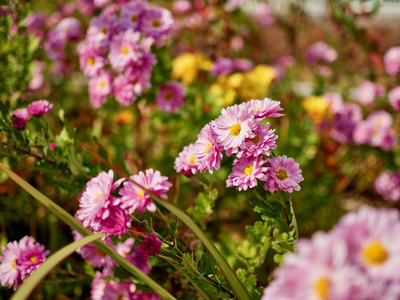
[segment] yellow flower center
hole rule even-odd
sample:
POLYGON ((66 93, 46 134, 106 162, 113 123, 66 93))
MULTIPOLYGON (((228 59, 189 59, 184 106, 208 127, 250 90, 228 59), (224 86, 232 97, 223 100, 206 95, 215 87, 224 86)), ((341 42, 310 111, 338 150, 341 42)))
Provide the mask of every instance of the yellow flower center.
POLYGON ((256 135, 255 137, 251 139, 252 143, 254 144, 258 144, 260 142, 261 138, 259 135, 256 135))
POLYGON ((384 263, 387 259, 389 255, 387 251, 384 247, 379 241, 375 240, 376 241, 372 241, 365 246, 362 251, 362 256, 368 265, 380 265, 384 263))
POLYGON ((209 150, 212 146, 211 143, 208 143, 205 151, 205 154, 209 154, 209 150))
POLYGON ((191 156, 187 161, 188 164, 193 164, 191 165, 195 164, 195 156, 191 156))
POLYGON ((101 31, 103 35, 106 35, 108 31, 108 30, 105 26, 104 29, 103 27, 101 31))
POLYGON ((93 57, 88 57, 87 60, 87 64, 91 66, 93 66, 95 63, 95 61, 93 57))
POLYGON ((245 174, 246 176, 250 176, 251 175, 253 171, 253 167, 251 165, 247 166, 245 169, 244 167, 243 174, 245 174))
POLYGON ((235 124, 231 126, 230 129, 230 134, 234 136, 238 136, 240 134, 241 130, 241 125, 239 124, 235 124))
POLYGON ((330 286, 330 282, 328 278, 324 277, 319 277, 315 282, 313 287, 316 294, 320 299, 327 299, 329 296, 330 286))
POLYGON ((144 191, 143 190, 139 190, 137 193, 137 194, 139 198, 143 198, 144 196, 144 191))
POLYGON ((11 266, 14 270, 16 267, 15 261, 11 261, 11 266))
POLYGON ((106 84, 105 81, 100 81, 98 85, 99 85, 100 88, 104 88, 106 84))
POLYGON ((277 178, 282 181, 288 178, 288 176, 287 171, 283 169, 279 169, 276 174, 277 178))
POLYGON ((31 258, 30 256, 30 262, 35 263, 37 262, 37 257, 36 256, 32 256, 31 258))
POLYGON ((262 111, 262 108, 260 107, 256 108, 253 110, 255 112, 262 111))
POLYGON ((134 13, 131 17, 131 21, 134 23, 138 21, 137 20, 138 16, 135 14, 134 13))
POLYGON ((172 100, 173 97, 173 93, 171 91, 167 91, 164 95, 164 99, 168 101, 172 100))
POLYGON ((157 28, 161 26, 161 22, 157 19, 156 19, 152 21, 152 26, 155 28, 157 28))
POLYGON ((129 50, 127 46, 125 46, 121 48, 121 53, 125 55, 128 54, 129 50))

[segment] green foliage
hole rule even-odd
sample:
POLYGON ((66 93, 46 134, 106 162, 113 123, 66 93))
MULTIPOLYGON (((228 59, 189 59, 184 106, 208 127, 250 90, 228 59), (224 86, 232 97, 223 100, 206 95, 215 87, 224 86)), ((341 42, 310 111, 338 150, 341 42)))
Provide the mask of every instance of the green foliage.
POLYGON ((205 228, 205 223, 212 213, 215 201, 218 197, 218 189, 214 188, 208 192, 200 192, 195 200, 195 206, 188 209, 187 211, 193 218, 198 224, 202 225, 203 228, 205 228))
POLYGON ((254 275, 249 274, 248 272, 242 269, 238 269, 236 273, 239 278, 242 282, 252 298, 252 300, 260 300, 263 294, 263 288, 261 287, 257 287, 257 277, 254 275))

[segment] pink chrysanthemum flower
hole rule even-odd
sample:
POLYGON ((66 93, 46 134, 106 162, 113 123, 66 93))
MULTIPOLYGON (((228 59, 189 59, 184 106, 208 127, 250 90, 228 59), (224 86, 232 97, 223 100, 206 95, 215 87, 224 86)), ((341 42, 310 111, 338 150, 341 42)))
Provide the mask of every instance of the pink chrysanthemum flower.
POLYGON ((268 98, 263 99, 265 100, 251 100, 248 102, 242 104, 246 106, 250 113, 254 114, 254 118, 257 119, 263 119, 269 117, 280 117, 285 115, 280 113, 278 113, 284 109, 280 106, 280 101, 275 101, 268 98))
POLYGON ((386 201, 396 202, 400 200, 400 172, 393 173, 388 171, 384 171, 386 172, 381 173, 375 180, 374 184, 376 192, 383 197, 386 201))
POLYGON ((355 143, 359 145, 368 143, 369 140, 371 136, 371 131, 372 131, 370 123, 366 121, 361 121, 356 124, 354 129, 353 132, 353 139, 355 143))
POLYGON ((139 245, 139 249, 147 254, 147 256, 156 256, 160 253, 161 249, 162 241, 152 232, 144 238, 143 242, 139 245))
POLYGON ((339 93, 329 92, 331 93, 326 93, 322 96, 329 102, 329 109, 331 113, 335 114, 336 113, 340 113, 343 109, 344 111, 344 103, 342 97, 339 93))
POLYGON ((331 63, 336 60, 338 56, 336 50, 329 46, 329 45, 322 41, 319 41, 310 46, 310 47, 307 53, 307 57, 306 58, 308 63, 317 63, 315 62, 331 63))
POLYGON ((104 233, 108 236, 114 236, 112 235, 120 236, 124 233, 128 233, 131 226, 131 218, 127 215, 127 210, 122 208, 119 206, 110 206, 108 209, 109 215, 101 220, 99 226, 95 228, 94 232, 99 232, 104 233))
POLYGON ((108 95, 111 94, 112 90, 112 75, 110 72, 106 71, 102 71, 101 73, 91 78, 90 82, 89 83, 89 91, 90 101, 92 105, 96 108, 100 108, 104 103, 105 102, 108 95))
MULTIPOLYGON (((89 261, 93 267, 98 268, 106 268, 110 269, 116 266, 116 262, 109 256, 97 248, 94 244, 91 243, 77 249, 76 252, 84 259, 89 261)), ((79 240, 84 237, 74 230, 72 232, 75 241, 79 240)), ((110 246, 112 245, 111 240, 107 238, 104 242, 110 246)))
POLYGON ((75 41, 79 39, 82 33, 80 22, 76 19, 72 17, 70 17, 62 20, 58 23, 56 28, 62 33, 65 40, 68 40, 75 41))
POLYGON ((45 42, 45 48, 48 55, 50 59, 55 60, 60 60, 64 59, 65 55, 64 50, 65 44, 65 40, 61 31, 56 28, 53 28, 49 33, 45 42))
POLYGON ((122 71, 127 68, 129 64, 138 60, 141 56, 141 52, 139 48, 140 44, 140 32, 135 32, 131 29, 128 30, 120 33, 112 38, 110 45, 110 51, 108 57, 111 64, 113 68, 117 71, 122 71))
POLYGON ((84 74, 89 77, 92 77, 98 74, 104 67, 107 63, 107 59, 103 58, 103 52, 101 48, 97 47, 86 41, 80 43, 77 48, 79 55, 80 67, 84 74))
POLYGON ((158 39, 167 36, 172 32, 174 21, 170 11, 166 9, 158 7, 147 9, 144 11, 141 19, 140 30, 142 32, 148 36, 158 39))
POLYGON ((265 182, 266 178, 265 172, 267 171, 267 168, 262 166, 267 162, 261 158, 263 157, 243 157, 234 161, 232 173, 231 173, 226 181, 227 187, 231 187, 235 186, 239 191, 248 189, 257 186, 257 179, 265 182))
POLYGON ((400 72, 400 46, 396 46, 398 47, 393 47, 389 49, 386 53, 384 57, 384 62, 387 73, 391 75, 395 75, 400 72))
POLYGON ((384 89, 381 85, 374 83, 370 81, 362 81, 357 88, 356 95, 357 98, 359 102, 365 105, 368 104, 372 103, 377 97, 380 97, 384 95, 384 89))
MULTIPOLYGON (((146 209, 151 212, 156 212, 156 205, 151 201, 151 197, 144 191, 139 187, 130 181, 126 181, 123 186, 118 193, 121 195, 121 207, 127 209, 128 213, 132 213, 137 210, 139 213, 143 214, 146 209)), ((134 175, 130 177, 133 181, 140 184, 163 199, 167 199, 166 193, 172 185, 168 180, 167 176, 162 176, 160 172, 152 169, 147 169, 144 174, 141 170, 138 175, 134 175)))
POLYGON ((44 246, 38 243, 31 237, 26 236, 20 240, 19 245, 20 251, 19 256, 16 261, 19 269, 21 281, 25 281, 27 277, 31 274, 46 260, 46 256, 50 253, 47 249, 46 251, 44 246))
POLYGON ((39 101, 35 101, 28 105, 27 111, 29 115, 36 116, 40 116, 45 113, 49 111, 53 106, 54 105, 50 103, 46 100, 37 100, 39 101))
POLYGON ((193 144, 184 147, 182 151, 181 151, 176 159, 175 158, 174 169, 179 173, 181 173, 186 176, 189 176, 197 173, 198 167, 196 163, 196 159, 195 148, 193 144))
POLYGON ((237 154, 238 157, 247 157, 252 156, 256 157, 262 155, 270 156, 270 149, 276 149, 277 147, 275 142, 278 136, 274 134, 275 130, 270 129, 270 125, 271 124, 267 123, 263 126, 261 123, 257 122, 257 127, 253 132, 255 137, 245 140, 245 149, 237 154))
POLYGON ((97 272, 92 282, 91 289, 91 300, 105 300, 128 299, 133 299, 134 292, 136 291, 136 285, 129 280, 125 280, 121 282, 110 280, 106 280, 105 276, 106 277, 114 275, 108 271, 104 272, 97 272))
POLYGON ((124 7, 121 11, 121 15, 120 24, 122 29, 125 30, 132 28, 136 32, 139 28, 141 19, 143 14, 147 7, 147 2, 130 2, 129 4, 124 7))
POLYGON ((133 103, 136 99, 135 89, 134 82, 134 78, 131 76, 121 75, 116 78, 115 79, 113 84, 114 86, 114 91, 116 100, 123 106, 127 106, 133 103))
POLYGON ((211 122, 203 127, 201 131, 195 144, 195 149, 196 163, 200 171, 204 173, 207 169, 212 175, 214 169, 218 170, 220 167, 220 162, 222 159, 222 154, 219 148, 215 139, 215 134, 213 128, 213 123, 211 122))
POLYGON ((396 272, 400 266, 400 242, 398 238, 400 234, 400 220, 398 211, 385 209, 376 209, 365 206, 356 212, 350 213, 343 217, 335 228, 333 234, 347 243, 349 249, 350 259, 351 263, 362 269, 363 273, 368 275, 372 280, 386 281, 387 283, 395 281, 398 283, 400 279, 400 272, 396 272))
POLYGON ((106 47, 117 29, 117 24, 118 24, 117 20, 114 16, 106 14, 101 15, 92 19, 89 27, 87 31, 87 40, 94 43, 94 44, 99 46, 106 47))
POLYGON ((20 254, 20 248, 17 241, 13 241, 8 243, 2 250, 2 256, 0 256, 0 280, 1 286, 9 286, 9 287, 13 286, 15 291, 20 282, 19 275, 19 269, 17 265, 17 260, 20 254))
POLYGON ((215 128, 214 128, 216 140, 220 147, 226 151, 226 155, 229 156, 233 153, 237 153, 240 147, 241 148, 245 149, 245 140, 248 138, 253 138, 254 136, 253 130, 255 127, 254 119, 254 115, 250 113, 248 109, 243 106, 237 105, 233 105, 226 109, 222 109, 221 114, 215 121, 215 128))
MULTIPOLYGON (((161 300, 160 296, 155 292, 151 292, 137 291, 132 296, 131 300, 161 300)), ((174 3, 176 3, 175 1, 174 3)))
POLYGON ((12 112, 12 116, 13 115, 18 118, 25 120, 29 120, 31 116, 28 112, 28 109, 27 108, 23 108, 21 109, 16 109, 16 110, 12 112))
POLYGON ((299 240, 296 246, 296 253, 288 253, 285 257, 283 266, 275 270, 274 274, 275 280, 264 290, 264 294, 262 300, 274 299, 281 300, 306 300, 350 299, 367 300, 368 291, 366 290, 367 282, 362 273, 352 266, 348 265, 348 254, 347 246, 342 240, 333 238, 331 235, 320 233, 315 233, 311 240, 299 240))
POLYGON ((393 122, 393 118, 392 117, 388 112, 381 110, 377 111, 375 111, 370 114, 367 119, 367 122, 369 122, 373 128, 390 128, 393 122))
POLYGON ((111 194, 124 180, 124 178, 117 180, 114 184, 114 174, 111 169, 108 173, 102 172, 97 176, 93 178, 87 183, 84 191, 80 199, 80 208, 77 212, 77 216, 82 222, 85 227, 90 227, 97 231, 101 225, 102 222, 111 215, 110 209, 112 205, 119 201, 111 194))
POLYGON ((292 194, 293 190, 299 191, 300 189, 299 182, 303 181, 304 179, 301 174, 301 169, 299 168, 299 164, 295 162, 293 158, 289 158, 285 155, 279 157, 267 159, 269 167, 266 173, 266 182, 263 189, 273 192, 277 190, 284 190, 292 194))
POLYGON ((400 111, 400 86, 393 89, 389 92, 389 101, 392 106, 396 111, 400 111))
POLYGON ((183 105, 183 101, 185 94, 183 88, 181 84, 177 82, 172 82, 170 83, 166 83, 161 86, 156 98, 156 103, 159 105, 160 109, 166 112, 175 112, 183 105))

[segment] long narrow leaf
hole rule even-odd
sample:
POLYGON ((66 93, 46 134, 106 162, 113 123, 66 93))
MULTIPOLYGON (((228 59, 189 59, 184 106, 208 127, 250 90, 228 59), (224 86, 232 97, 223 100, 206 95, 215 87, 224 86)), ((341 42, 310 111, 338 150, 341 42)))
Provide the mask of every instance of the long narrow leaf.
POLYGON ((241 300, 252 300, 246 289, 222 255, 214 245, 207 237, 200 228, 188 215, 171 203, 162 199, 140 184, 131 179, 128 174, 116 168, 101 156, 86 145, 81 142, 81 146, 87 151, 99 159, 116 173, 130 181, 150 195, 152 199, 175 215, 189 228, 194 232, 215 259, 233 290, 237 298, 241 300))
POLYGON ((55 253, 50 256, 39 268, 35 270, 33 274, 29 276, 27 280, 22 284, 14 294, 10 300, 22 300, 27 299, 32 292, 39 283, 45 278, 48 273, 62 261, 70 255, 79 248, 84 246, 94 241, 99 239, 105 235, 101 233, 100 233, 90 235, 72 243, 64 247, 55 253))
MULTIPOLYGON (((87 236, 93 233, 86 228, 72 216, 67 212, 44 195, 37 190, 16 174, 1 163, 0 164, 0 169, 8 176, 26 191, 47 208, 55 215, 83 236, 87 236)), ((137 278, 141 280, 161 296, 166 299, 177 300, 158 284, 139 269, 123 257, 118 254, 114 249, 100 241, 94 241, 93 244, 116 261, 120 265, 137 278)))

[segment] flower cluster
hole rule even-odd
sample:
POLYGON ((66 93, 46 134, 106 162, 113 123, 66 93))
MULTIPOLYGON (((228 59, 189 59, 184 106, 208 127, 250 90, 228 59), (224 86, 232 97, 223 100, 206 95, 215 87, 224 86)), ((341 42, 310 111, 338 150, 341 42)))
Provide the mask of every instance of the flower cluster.
POLYGON ((397 87, 393 89, 389 92, 388 98, 389 96, 389 101, 392 106, 396 111, 400 111, 400 87, 397 87))
MULTIPOLYGON (((164 40, 172 33, 173 25, 173 20, 170 12, 166 9, 158 7, 150 7, 147 2, 132 2, 128 4, 119 6, 105 11, 100 15, 91 20, 85 40, 78 45, 78 51, 81 69, 86 76, 90 77, 89 88, 90 103, 96 108, 100 108, 106 100, 113 92, 117 101, 124 106, 130 105, 146 90, 151 86, 150 80, 152 67, 156 62, 155 55, 150 51, 153 45, 158 46, 162 45, 164 40)), ((182 97, 173 90, 171 98, 177 98, 182 97)))
POLYGON ((266 158, 271 155, 271 150, 277 147, 275 142, 277 138, 269 123, 261 123, 265 118, 282 116, 280 102, 266 98, 262 100, 252 100, 248 102, 222 109, 221 114, 217 119, 204 126, 200 133, 196 142, 184 148, 175 161, 175 169, 187 176, 195 173, 208 171, 212 174, 214 169, 218 170, 224 153, 228 156, 234 155, 233 169, 226 182, 228 187, 235 187, 239 190, 245 190, 256 187, 259 180, 265 182, 264 188, 272 192, 276 190, 284 190, 290 192, 294 190, 300 190, 299 182, 303 180, 299 166, 294 160, 285 156, 274 158, 266 158))
MULTIPOLYGON (((121 179, 114 182, 114 175, 112 169, 108 173, 102 172, 96 177, 92 178, 87 184, 84 191, 79 200, 80 209, 77 212, 77 219, 81 221, 85 227, 89 228, 95 232, 101 232, 105 233, 109 236, 127 233, 131 225, 131 220, 128 215, 137 211, 142 214, 147 210, 153 212, 157 209, 149 195, 131 181, 125 181, 119 192, 120 198, 111 194, 121 185, 125 179, 121 179)), ((167 181, 167 177, 161 176, 161 172, 148 169, 145 173, 141 172, 137 175, 131 176, 131 179, 143 186, 161 198, 166 199, 167 197, 166 193, 172 185, 167 181)))
POLYGON ((230 74, 234 72, 245 72, 249 71, 253 68, 253 64, 250 60, 244 59, 238 59, 232 60, 226 57, 221 57, 216 60, 213 65, 211 72, 214 76, 226 75, 230 74))
POLYGON ((375 184, 374 182, 376 192, 383 197, 386 201, 396 202, 400 200, 400 171, 396 172, 385 171, 379 175, 375 180, 375 184))
POLYGON ((342 218, 336 227, 329 233, 316 233, 311 240, 300 240, 296 247, 296 254, 292 253, 288 254, 284 257, 284 265, 275 271, 275 280, 265 289, 263 299, 357 299, 361 300, 374 299, 400 299, 400 278, 399 273, 395 271, 400 265, 400 249, 398 239, 400 232, 400 216, 396 210, 378 209, 363 206, 359 211, 350 213, 342 218))
POLYGON ((383 86, 379 84, 374 83, 370 81, 362 81, 357 88, 356 95, 358 101, 363 104, 369 104, 373 103, 376 98, 384 96, 385 90, 383 86))
POLYGON ((27 108, 24 108, 18 109, 12 112, 12 114, 13 118, 12 118, 11 122, 15 128, 19 130, 23 130, 25 127, 27 120, 28 120, 33 116, 34 116, 38 117, 49 111, 53 106, 54 105, 50 103, 46 100, 40 100, 30 103, 27 108))
POLYGON ((34 238, 25 235, 18 243, 17 241, 9 242, 2 250, 2 255, 0 258, 0 280, 1 286, 13 286, 14 290, 47 259, 45 258, 49 253, 44 246, 36 242, 34 238))

